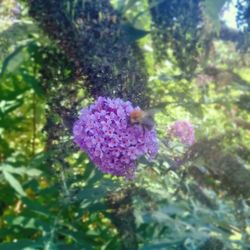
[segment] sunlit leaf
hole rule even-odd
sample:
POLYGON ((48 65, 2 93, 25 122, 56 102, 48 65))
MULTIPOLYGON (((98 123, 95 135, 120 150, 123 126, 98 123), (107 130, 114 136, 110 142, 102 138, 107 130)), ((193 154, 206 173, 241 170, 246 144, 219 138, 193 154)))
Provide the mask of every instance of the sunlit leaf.
POLYGON ((220 13, 220 12, 222 8, 226 2, 228 0, 206 0, 202 3, 205 9, 205 13, 209 16, 211 22, 213 22, 215 28, 216 29, 214 30, 218 32, 220 29, 220 22, 221 22, 219 17, 220 13))
POLYGON ((123 14, 128 10, 132 8, 135 4, 139 2, 139 0, 118 0, 118 10, 122 12, 123 14))
POLYGON ((3 171, 7 172, 6 171, 10 173, 22 175, 27 175, 32 177, 36 177, 40 175, 41 173, 41 171, 37 169, 32 168, 18 167, 14 167, 8 164, 0 164, 0 171, 5 172, 3 171))
POLYGON ((21 100, 14 100, 16 101, 4 102, 2 109, 1 107, 0 109, 0 113, 2 113, 2 115, 5 115, 11 112, 20 107, 23 103, 23 101, 21 100))
POLYGON ((18 68, 23 61, 24 59, 22 52, 23 50, 26 46, 21 46, 17 48, 8 56, 7 56, 2 65, 0 73, 0 78, 2 77, 5 72, 12 72, 18 68))
POLYGON ((22 196, 26 196, 26 194, 23 189, 20 183, 13 175, 6 171, 2 171, 2 172, 4 176, 6 181, 8 181, 9 184, 22 196))

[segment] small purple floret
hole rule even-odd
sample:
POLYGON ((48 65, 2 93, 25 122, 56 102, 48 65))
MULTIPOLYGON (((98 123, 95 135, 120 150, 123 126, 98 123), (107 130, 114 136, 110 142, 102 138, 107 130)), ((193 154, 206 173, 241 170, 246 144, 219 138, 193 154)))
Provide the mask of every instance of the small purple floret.
POLYGON ((139 124, 131 124, 129 118, 130 113, 135 109, 129 101, 126 102, 119 98, 114 99, 99 97, 95 103, 86 108, 81 110, 79 119, 74 123, 73 130, 74 140, 76 144, 89 155, 90 158, 103 173, 108 173, 117 176, 124 176, 128 179, 133 179, 136 168, 136 160, 142 156, 146 155, 150 161, 158 153, 158 144, 155 129, 149 130, 143 127, 139 124))
POLYGON ((195 142, 195 131, 193 125, 189 122, 184 120, 180 120, 178 121, 177 121, 173 124, 171 126, 169 130, 169 134, 177 138, 184 144, 190 146, 194 144, 195 142))

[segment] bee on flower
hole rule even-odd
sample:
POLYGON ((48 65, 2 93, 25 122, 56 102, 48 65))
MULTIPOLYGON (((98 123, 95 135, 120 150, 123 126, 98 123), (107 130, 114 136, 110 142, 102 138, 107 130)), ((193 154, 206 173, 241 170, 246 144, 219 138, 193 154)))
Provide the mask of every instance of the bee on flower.
POLYGON ((155 124, 154 120, 154 116, 153 112, 148 111, 144 111, 138 108, 137 108, 132 111, 131 110, 130 117, 130 123, 133 124, 139 124, 144 128, 149 129, 147 130, 151 130, 153 129, 155 124))

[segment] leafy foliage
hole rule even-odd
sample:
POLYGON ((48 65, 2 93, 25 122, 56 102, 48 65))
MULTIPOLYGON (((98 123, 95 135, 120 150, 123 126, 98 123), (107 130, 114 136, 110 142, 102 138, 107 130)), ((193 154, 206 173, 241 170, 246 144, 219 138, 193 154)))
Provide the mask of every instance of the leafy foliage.
POLYGON ((201 21, 200 1, 195 0, 185 1, 154 1, 150 0, 149 3, 153 24, 153 30, 155 30, 153 34, 153 43, 156 51, 157 59, 162 60, 167 57, 169 57, 168 52, 168 48, 172 48, 173 56, 181 70, 190 74, 196 67, 196 58, 199 54, 198 49, 200 41, 199 41, 201 21))

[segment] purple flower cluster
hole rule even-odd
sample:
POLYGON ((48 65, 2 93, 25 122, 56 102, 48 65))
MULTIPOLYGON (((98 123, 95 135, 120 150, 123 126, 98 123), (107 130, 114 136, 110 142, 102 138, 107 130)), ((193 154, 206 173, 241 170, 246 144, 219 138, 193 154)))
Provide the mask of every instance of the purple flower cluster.
POLYGON ((177 121, 173 124, 170 127, 169 131, 168 131, 170 135, 175 137, 179 139, 183 144, 190 146, 194 144, 195 142, 195 133, 193 125, 190 122, 182 120, 178 120, 180 121, 177 121))
POLYGON ((102 172, 111 174, 117 176, 124 176, 129 179, 133 178, 136 168, 136 160, 140 157, 144 155, 148 156, 149 160, 157 154, 158 150, 158 146, 155 129, 149 130, 143 127, 139 124, 131 124, 129 117, 134 108, 130 101, 124 102, 121 98, 114 99, 99 97, 97 101, 89 107, 81 110, 79 119, 74 124, 73 129, 74 141, 88 154, 90 158, 102 172))

